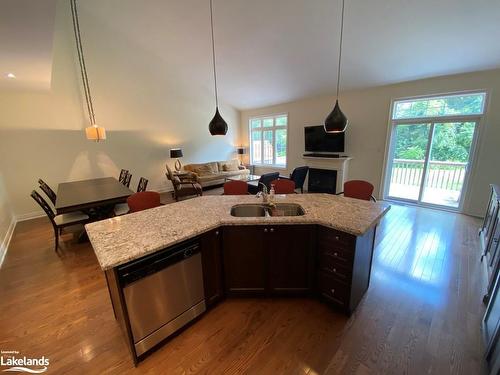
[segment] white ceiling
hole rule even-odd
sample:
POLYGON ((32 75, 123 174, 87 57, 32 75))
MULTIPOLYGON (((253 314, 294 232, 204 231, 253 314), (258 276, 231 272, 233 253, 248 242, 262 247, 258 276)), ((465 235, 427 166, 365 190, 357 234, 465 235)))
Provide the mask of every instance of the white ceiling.
MULTIPOLYGON (((340 0, 214 0, 216 44, 220 96, 223 100, 239 109, 260 107, 312 96, 335 93, 340 13, 340 0)), ((346 7, 341 89, 362 88, 428 77, 500 67, 500 0, 346 0, 346 7)), ((113 39, 120 38, 119 45, 127 44, 132 51, 154 57, 163 68, 162 73, 188 85, 210 88, 212 84, 209 25, 209 0, 86 0, 79 1, 83 42, 89 59, 97 59, 92 56, 92 44, 104 43, 112 49, 113 39)), ((47 49, 35 46, 47 45, 39 22, 41 13, 47 11, 53 1, 2 0, 0 11, 0 52, 4 55, 5 48, 12 51, 0 64, 1 74, 13 67, 27 69, 29 64, 4 64, 18 55, 21 62, 47 60, 47 49), (12 24, 10 13, 23 16, 23 25, 29 25, 25 32, 32 44, 21 48, 17 41, 19 34, 6 36, 5 27, 12 24), (35 11, 33 4, 41 8, 35 11)), ((43 66, 37 76, 47 76, 47 67, 43 66)))
POLYGON ((52 50, 56 0, 1 0, 0 5, 0 88, 15 88, 46 89, 50 87, 52 64, 52 50), (17 77, 13 79, 6 76, 11 73, 17 77))

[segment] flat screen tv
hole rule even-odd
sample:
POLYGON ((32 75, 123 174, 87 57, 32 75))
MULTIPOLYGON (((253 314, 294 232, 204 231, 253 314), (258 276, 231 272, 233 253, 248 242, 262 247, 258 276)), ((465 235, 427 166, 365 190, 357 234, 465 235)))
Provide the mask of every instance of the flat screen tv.
POLYGON ((336 153, 344 152, 345 133, 326 133, 323 126, 309 126, 305 128, 305 152, 315 152, 336 153))

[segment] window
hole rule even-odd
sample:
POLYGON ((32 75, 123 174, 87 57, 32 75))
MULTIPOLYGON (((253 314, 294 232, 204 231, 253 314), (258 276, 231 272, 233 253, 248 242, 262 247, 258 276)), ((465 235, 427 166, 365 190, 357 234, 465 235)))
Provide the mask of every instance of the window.
POLYGON ((408 99, 395 101, 393 111, 393 120, 400 119, 410 119, 449 116, 457 116, 480 115, 484 113, 485 98, 486 94, 482 92, 480 93, 469 93, 414 99, 408 99))
POLYGON ((250 144, 250 152, 251 164, 265 166, 286 167, 287 147, 287 115, 281 113, 281 115, 250 118, 249 122, 250 144))

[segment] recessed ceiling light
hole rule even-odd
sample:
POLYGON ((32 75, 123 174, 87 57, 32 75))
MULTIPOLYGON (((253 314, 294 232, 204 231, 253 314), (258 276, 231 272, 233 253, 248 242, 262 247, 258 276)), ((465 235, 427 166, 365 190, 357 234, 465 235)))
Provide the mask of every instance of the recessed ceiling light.
POLYGON ((8 73, 7 76, 9 78, 14 79, 17 77, 12 73, 8 73))

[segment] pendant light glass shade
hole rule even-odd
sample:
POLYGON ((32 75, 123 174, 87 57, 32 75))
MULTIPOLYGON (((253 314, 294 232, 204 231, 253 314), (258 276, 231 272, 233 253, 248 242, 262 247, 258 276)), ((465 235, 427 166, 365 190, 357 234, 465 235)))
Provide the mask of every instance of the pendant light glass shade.
POLYGON ((330 114, 329 114, 325 120, 324 126, 326 133, 338 133, 343 132, 346 130, 348 123, 348 119, 341 110, 338 103, 337 99, 334 108, 330 114))
POLYGON ((214 116, 212 120, 210 121, 209 126, 209 131, 212 136, 217 135, 226 135, 226 134, 228 130, 228 126, 224 119, 222 117, 219 112, 218 107, 216 107, 216 111, 214 116))
POLYGON ((87 140, 92 140, 98 142, 101 140, 105 140, 106 138, 106 132, 105 128, 97 126, 98 125, 95 125, 88 127, 85 130, 87 140))

